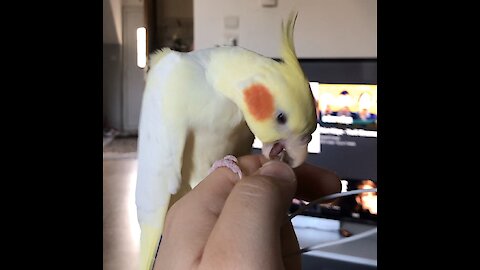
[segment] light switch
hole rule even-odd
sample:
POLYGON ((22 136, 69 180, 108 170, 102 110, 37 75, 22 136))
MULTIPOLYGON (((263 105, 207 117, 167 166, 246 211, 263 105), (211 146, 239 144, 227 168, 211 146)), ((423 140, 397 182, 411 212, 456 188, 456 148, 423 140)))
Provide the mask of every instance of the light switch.
POLYGON ((224 18, 224 24, 225 28, 230 29, 238 29, 239 25, 239 17, 237 16, 227 16, 225 17, 224 18))
POLYGON ((262 5, 262 6, 267 7, 275 7, 277 4, 277 0, 260 0, 262 5))

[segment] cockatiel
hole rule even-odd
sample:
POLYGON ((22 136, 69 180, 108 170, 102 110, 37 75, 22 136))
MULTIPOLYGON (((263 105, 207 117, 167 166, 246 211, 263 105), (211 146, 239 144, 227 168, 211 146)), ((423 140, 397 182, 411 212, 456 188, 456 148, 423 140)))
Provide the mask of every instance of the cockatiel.
POLYGON ((142 104, 138 143, 138 170, 136 192, 137 213, 141 231, 140 252, 140 270, 151 270, 163 228, 166 213, 170 206, 207 176, 212 164, 228 155, 241 156, 251 153, 254 134, 263 144, 262 153, 270 159, 282 155, 283 160, 295 168, 303 163, 307 156, 307 145, 316 127, 316 116, 314 100, 310 87, 297 59, 293 42, 293 31, 297 14, 292 13, 286 25, 282 25, 282 44, 281 51, 282 61, 277 61, 240 47, 219 47, 183 53, 165 49, 155 53, 151 57, 142 104))

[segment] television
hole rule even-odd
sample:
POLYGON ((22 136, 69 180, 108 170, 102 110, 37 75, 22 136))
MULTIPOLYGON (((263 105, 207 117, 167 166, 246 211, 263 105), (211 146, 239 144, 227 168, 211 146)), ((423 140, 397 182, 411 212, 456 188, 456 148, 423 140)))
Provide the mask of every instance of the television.
MULTIPOLYGON (((317 114, 317 129, 312 135, 312 140, 308 145, 309 153, 306 162, 334 171, 341 179, 342 185, 342 192, 364 188, 377 188, 377 121, 378 117, 377 104, 377 94, 376 59, 298 59, 309 81, 312 92, 316 102, 317 114)), ((303 215, 367 223, 376 223, 377 218, 376 203, 376 193, 372 192, 364 193, 338 198, 332 201, 312 206, 302 213, 303 215)), ((291 212, 299 208, 298 200, 294 200, 291 207, 291 212)), ((258 140, 253 147, 260 148, 258 140)))
MULTIPOLYGON (((355 190, 361 188, 376 188, 378 183, 377 174, 377 122, 378 118, 377 103, 377 59, 300 59, 300 63, 310 83, 317 107, 318 125, 316 132, 319 133, 320 149, 319 153, 310 153, 306 162, 326 168, 334 172, 342 179, 342 191, 355 190)), ((366 223, 376 223, 377 219, 376 202, 377 198, 376 193, 369 192, 337 198, 332 202, 315 205, 307 210, 302 214, 313 216, 366 223)))

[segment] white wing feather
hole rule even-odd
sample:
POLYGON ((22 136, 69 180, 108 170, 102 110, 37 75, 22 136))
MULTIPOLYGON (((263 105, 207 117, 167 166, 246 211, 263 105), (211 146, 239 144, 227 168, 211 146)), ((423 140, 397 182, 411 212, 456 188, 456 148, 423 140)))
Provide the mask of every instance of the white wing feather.
POLYGON ((162 60, 170 62, 169 65, 161 65, 154 67, 150 70, 148 75, 143 99, 139 130, 138 145, 138 170, 136 190, 136 199, 138 219, 142 222, 152 223, 159 222, 154 220, 149 220, 157 209, 168 204, 170 195, 176 193, 181 181, 181 165, 183 150, 185 143, 187 128, 180 118, 173 120, 170 115, 166 114, 164 108, 166 100, 165 97, 171 87, 168 80, 163 80, 170 77, 176 62, 178 62, 180 57, 174 53, 170 53, 162 60))
MULTIPOLYGON (((208 169, 212 163, 227 154, 241 155, 249 153, 253 140, 253 136, 245 122, 242 113, 234 103, 222 94, 215 90, 206 77, 206 68, 209 62, 210 54, 215 51, 210 49, 188 53, 180 53, 168 50, 160 52, 152 57, 154 61, 147 77, 140 122, 138 156, 138 174, 136 195, 137 211, 140 222, 151 222, 146 220, 150 214, 169 203, 170 195, 182 191, 184 187, 193 187, 206 176, 208 169)), ((158 221, 152 220, 153 224, 158 221)))

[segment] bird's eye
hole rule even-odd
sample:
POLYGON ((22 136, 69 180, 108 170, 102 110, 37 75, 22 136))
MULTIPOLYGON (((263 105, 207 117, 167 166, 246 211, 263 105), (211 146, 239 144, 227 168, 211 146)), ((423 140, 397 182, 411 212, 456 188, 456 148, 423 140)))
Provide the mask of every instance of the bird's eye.
POLYGON ((279 112, 281 113, 278 113, 277 118, 277 122, 280 124, 285 124, 287 121, 286 113, 285 115, 283 112, 279 112))

